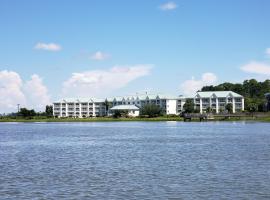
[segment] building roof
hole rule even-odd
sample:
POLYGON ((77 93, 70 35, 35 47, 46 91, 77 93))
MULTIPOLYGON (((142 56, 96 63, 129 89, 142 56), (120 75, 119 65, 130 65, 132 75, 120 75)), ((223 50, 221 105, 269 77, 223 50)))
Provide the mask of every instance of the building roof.
POLYGON ((112 98, 116 101, 122 101, 123 99, 126 100, 135 100, 133 101, 140 100, 145 100, 147 99, 152 100, 156 100, 156 98, 163 99, 181 99, 184 97, 182 96, 175 96, 160 94, 144 94, 142 95, 132 95, 128 96, 118 97, 112 98))
POLYGON ((105 99, 95 98, 82 97, 78 98, 64 98, 57 101, 54 103, 67 102, 71 102, 69 103, 78 102, 86 102, 84 103, 88 102, 92 102, 99 103, 105 102, 105 99))
POLYGON ((204 92, 197 92, 196 96, 197 95, 198 95, 203 98, 209 98, 214 95, 215 96, 221 98, 223 97, 224 98, 231 95, 231 96, 236 97, 243 97, 243 96, 232 91, 204 91, 206 92, 202 91, 204 92))
POLYGON ((106 100, 110 102, 115 101, 125 101, 129 100, 130 101, 145 100, 149 99, 150 100, 156 100, 157 98, 162 99, 182 99, 185 97, 181 96, 176 96, 160 94, 144 94, 140 95, 136 95, 122 96, 118 96, 104 99, 102 98, 81 97, 77 98, 64 98, 54 102, 54 103, 69 102, 93 102, 98 103, 105 102, 106 100))
POLYGON ((115 106, 109 109, 112 110, 139 110, 139 108, 137 106, 133 105, 119 105, 115 106))

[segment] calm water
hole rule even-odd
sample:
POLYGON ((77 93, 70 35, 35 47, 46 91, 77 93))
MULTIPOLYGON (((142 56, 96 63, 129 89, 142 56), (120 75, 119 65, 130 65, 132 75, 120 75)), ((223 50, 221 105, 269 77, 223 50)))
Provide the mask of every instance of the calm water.
POLYGON ((0 123, 0 199, 153 199, 270 199, 270 123, 214 123, 150 122, 114 122, 110 123, 0 123))

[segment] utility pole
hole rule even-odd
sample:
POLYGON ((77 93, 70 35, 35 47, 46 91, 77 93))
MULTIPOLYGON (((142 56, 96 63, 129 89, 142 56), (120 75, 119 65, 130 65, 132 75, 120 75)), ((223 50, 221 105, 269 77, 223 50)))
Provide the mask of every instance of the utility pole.
POLYGON ((17 111, 19 114, 20 110, 20 104, 17 104, 17 111))

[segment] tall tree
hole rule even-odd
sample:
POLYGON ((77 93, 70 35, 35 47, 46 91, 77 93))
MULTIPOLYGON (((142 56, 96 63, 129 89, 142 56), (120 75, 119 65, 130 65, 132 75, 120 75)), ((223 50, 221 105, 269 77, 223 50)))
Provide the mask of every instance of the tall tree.
POLYGON ((187 99, 183 107, 185 113, 194 113, 195 111, 194 105, 195 107, 193 100, 191 99, 187 99))
POLYGON ((50 117, 53 116, 53 106, 49 105, 46 105, 45 112, 46 116, 50 117))
POLYGON ((25 117, 23 118, 28 117, 32 117, 36 115, 36 113, 33 109, 29 110, 26 108, 21 108, 19 114, 18 112, 19 116, 25 117))

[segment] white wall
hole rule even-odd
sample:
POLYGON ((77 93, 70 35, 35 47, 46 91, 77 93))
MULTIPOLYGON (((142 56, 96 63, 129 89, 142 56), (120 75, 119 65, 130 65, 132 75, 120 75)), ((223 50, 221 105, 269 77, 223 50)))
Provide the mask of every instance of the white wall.
POLYGON ((139 110, 137 111, 130 111, 129 110, 128 115, 132 117, 136 117, 139 116, 139 110))
POLYGON ((177 105, 177 100, 167 100, 166 103, 166 114, 177 114, 177 109, 176 111, 177 105))

